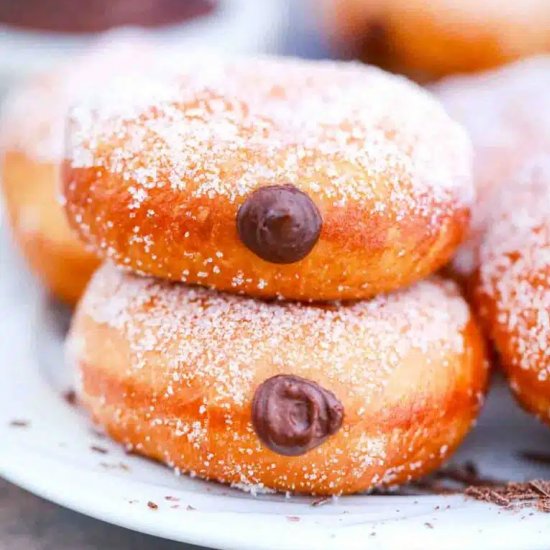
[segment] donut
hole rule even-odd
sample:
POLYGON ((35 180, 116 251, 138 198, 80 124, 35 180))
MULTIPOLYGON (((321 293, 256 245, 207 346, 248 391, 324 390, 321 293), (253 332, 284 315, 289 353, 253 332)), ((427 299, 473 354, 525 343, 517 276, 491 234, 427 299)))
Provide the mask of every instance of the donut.
POLYGON ((108 56, 99 46, 84 56, 45 75, 40 75, 13 90, 3 105, 0 138, 1 153, 0 160, 1 179, 6 208, 13 234, 31 268, 55 296, 73 306, 77 302, 93 272, 99 264, 97 257, 81 243, 68 224, 61 203, 61 178, 60 169, 64 155, 64 136, 67 111, 76 98, 85 94, 93 83, 103 82, 115 72, 121 49, 112 57, 113 52, 110 47, 108 56))
POLYGON ((108 37, 96 44, 86 54, 47 74, 39 75, 17 87, 10 93, 3 106, 0 127, 0 172, 6 208, 13 234, 31 268, 55 296, 72 305, 78 300, 91 275, 99 264, 96 255, 82 244, 67 222, 61 203, 61 167, 64 155, 66 116, 70 105, 87 94, 92 86, 104 85, 116 76, 129 60, 138 55, 145 59, 148 48, 133 39, 108 37))
POLYGON ((500 69, 473 76, 449 77, 431 88, 447 109, 451 116, 465 127, 469 134, 474 148, 474 181, 478 198, 472 210, 471 236, 460 249, 452 267, 460 276, 469 277, 474 273, 479 265, 478 250, 486 223, 491 215, 499 188, 527 163, 550 150, 550 96, 550 54, 516 62, 500 69))
POLYGON ((405 286, 430 274, 446 262, 461 241, 467 227, 473 194, 470 144, 462 129, 454 123, 428 93, 400 78, 360 64, 273 59, 215 59, 182 61, 177 71, 157 80, 126 82, 124 86, 100 91, 94 99, 79 105, 71 112, 68 157, 64 170, 64 193, 69 221, 95 252, 134 272, 258 297, 306 300, 360 299, 405 286))
POLYGON ((472 73, 497 67, 515 60, 550 51, 550 4, 545 0, 533 0, 526 3, 513 0, 486 0, 482 2, 474 0, 388 0, 324 0, 321 4, 324 27, 330 43, 342 55, 378 64, 390 70, 407 74, 419 80, 430 80, 457 73, 472 73))
POLYGON ((498 351, 500 362, 509 380, 512 390, 521 404, 550 425, 550 155, 546 154, 531 161, 505 183, 495 195, 494 207, 481 243, 479 255, 480 266, 476 275, 475 302, 481 318, 498 351))
POLYGON ((72 304, 76 303, 91 275, 99 263, 94 254, 86 249, 69 227, 60 200, 60 168, 63 157, 63 129, 64 111, 67 107, 64 88, 65 78, 51 75, 31 82, 13 91, 6 101, 0 126, 1 137, 0 174, 7 215, 13 234, 29 265, 54 295, 63 301, 72 304))
POLYGON ((336 495, 403 483, 428 473, 449 457, 474 422, 488 381, 483 338, 455 283, 435 277, 395 293, 344 305, 336 303, 271 302, 134 275, 107 263, 96 272, 77 310, 68 339, 67 355, 79 373, 79 400, 111 437, 136 453, 161 461, 180 472, 233 485, 252 492, 273 490, 325 495, 336 495))

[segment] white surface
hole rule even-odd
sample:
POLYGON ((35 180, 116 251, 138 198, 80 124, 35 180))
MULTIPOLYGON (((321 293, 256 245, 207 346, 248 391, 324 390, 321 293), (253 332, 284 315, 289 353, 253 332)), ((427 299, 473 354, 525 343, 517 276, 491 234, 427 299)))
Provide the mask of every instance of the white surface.
MULTIPOLYGON (((0 367, 3 371, 0 389, 0 475, 47 499, 102 520, 158 536, 217 548, 245 550, 280 549, 392 549, 405 547, 411 550, 479 549, 546 550, 550 547, 550 516, 530 510, 512 512, 457 496, 366 496, 344 497, 323 506, 311 507, 312 499, 271 495, 255 497, 215 484, 175 476, 168 469, 138 457, 126 456, 118 446, 97 436, 83 413, 65 402, 61 395, 70 384, 71 374, 62 366, 61 339, 66 316, 44 298, 0 234, 0 367), (19 419, 30 422, 27 428, 10 427, 10 421, 19 419), (94 444, 108 449, 110 453, 103 455, 89 449, 94 444), (171 508, 176 502, 165 500, 166 495, 178 498, 179 508, 171 508), (158 510, 150 510, 148 500, 158 503, 158 510), (117 466, 121 462, 129 467, 127 471, 117 466)), ((547 467, 535 468, 517 458, 517 450, 550 450, 550 431, 518 410, 501 384, 494 392, 482 420, 456 458, 458 462, 470 458, 480 466, 482 473, 504 478, 545 477, 550 471, 547 467)))
MULTIPOLYGON (((110 31, 112 35, 121 32, 142 34, 150 40, 159 44, 188 50, 191 55, 197 48, 230 53, 273 53, 278 51, 285 30, 288 26, 288 0, 218 0, 219 6, 212 14, 172 26, 148 29, 129 28, 121 31, 110 31)), ((93 43, 102 34, 76 35, 20 30, 0 25, 0 85, 4 86, 16 79, 38 71, 46 70, 55 64, 81 53, 93 43)))

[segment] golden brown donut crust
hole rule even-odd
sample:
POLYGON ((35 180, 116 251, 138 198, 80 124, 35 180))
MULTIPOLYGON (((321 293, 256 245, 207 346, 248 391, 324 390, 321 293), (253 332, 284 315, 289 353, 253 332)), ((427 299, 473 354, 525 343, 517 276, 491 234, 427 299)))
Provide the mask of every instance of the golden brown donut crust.
POLYGON ((440 0, 436 2, 432 0, 323 0, 323 11, 326 31, 335 48, 345 55, 380 65, 390 70, 407 74, 418 80, 430 80, 452 74, 477 72, 499 66, 518 59, 550 51, 550 6, 546 0, 526 3, 522 2, 495 0, 480 2, 473 0, 440 0))
POLYGON ((182 68, 175 82, 159 83, 150 100, 130 107, 115 94, 75 109, 72 120, 70 161, 66 164, 64 189, 69 221, 98 253, 135 272, 255 296, 308 300, 364 298, 407 285, 435 271, 446 262, 462 238, 469 219, 469 205, 472 197, 470 145, 462 132, 426 93, 408 82, 371 67, 348 64, 263 59, 231 62, 211 61, 205 77, 196 67, 182 68), (237 233, 236 218, 239 207, 259 187, 291 184, 307 194, 319 209, 323 222, 319 241, 305 259, 288 265, 265 262, 244 246, 237 233))
POLYGON ((550 194, 550 159, 546 155, 533 161, 505 183, 499 193, 480 248, 480 265, 474 283, 476 306, 500 356, 500 362, 506 372, 512 390, 521 404, 542 420, 550 425, 550 220, 549 216, 550 194))
POLYGON ((419 477, 437 467, 456 448, 476 418, 487 380, 485 352, 481 336, 455 284, 437 278, 419 283, 410 289, 348 306, 311 306, 289 303, 270 303, 129 275, 107 264, 97 272, 79 307, 70 334, 68 350, 81 375, 80 395, 84 405, 114 439, 143 455, 157 459, 181 471, 254 491, 270 489, 317 494, 353 493, 377 486, 398 484, 419 477), (299 457, 277 455, 262 444, 251 425, 251 402, 257 386, 276 374, 291 374, 314 381, 335 394, 344 406, 344 424, 338 432, 316 448, 299 457))
POLYGON ((6 209, 13 234, 31 268, 40 278, 46 287, 58 298, 70 305, 76 304, 92 274, 99 264, 96 256, 85 248, 68 225, 63 209, 59 202, 60 188, 59 165, 39 160, 20 151, 12 150, 3 152, 0 164, 1 177, 6 209))

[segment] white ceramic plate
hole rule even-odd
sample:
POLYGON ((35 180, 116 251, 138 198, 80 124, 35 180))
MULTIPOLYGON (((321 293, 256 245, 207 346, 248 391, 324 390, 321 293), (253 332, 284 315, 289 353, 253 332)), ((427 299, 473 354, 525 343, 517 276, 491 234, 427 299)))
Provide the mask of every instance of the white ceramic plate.
MULTIPOLYGON (((167 468, 134 456, 128 456, 116 445, 98 435, 82 411, 66 402, 62 395, 71 385, 71 373, 63 366, 61 344, 68 313, 48 301, 40 292, 0 234, 0 367, 2 374, 0 385, 0 475, 47 499, 102 520, 149 534, 216 548, 245 550, 280 549, 411 549, 548 550, 550 546, 550 516, 532 510, 510 511, 457 496, 364 496, 344 497, 321 506, 312 506, 312 499, 274 495, 252 496, 220 485, 175 476, 167 468), (151 509, 149 502, 157 504, 159 509, 151 509)), ((501 382, 494 390, 479 425, 456 457, 457 462, 472 458, 483 472, 501 478, 525 479, 550 475, 548 467, 534 467, 518 457, 519 450, 550 450, 550 432, 516 408, 501 382)))

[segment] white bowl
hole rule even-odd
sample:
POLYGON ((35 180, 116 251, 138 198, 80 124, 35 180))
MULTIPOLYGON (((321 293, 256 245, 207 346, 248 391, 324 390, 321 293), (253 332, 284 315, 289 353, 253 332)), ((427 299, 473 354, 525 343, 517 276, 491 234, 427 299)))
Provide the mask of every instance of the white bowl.
MULTIPOLYGON (((285 25, 288 4, 286 0, 218 0, 218 7, 210 14, 175 25, 149 29, 130 27, 107 32, 111 34, 124 33, 134 35, 143 35, 149 40, 160 44, 179 48, 219 50, 228 53, 276 53, 282 41, 285 25)), ((53 65, 80 54, 88 48, 102 34, 69 34, 17 29, 11 27, 0 25, 0 89, 10 84, 16 79, 38 72, 50 69, 53 65)))

